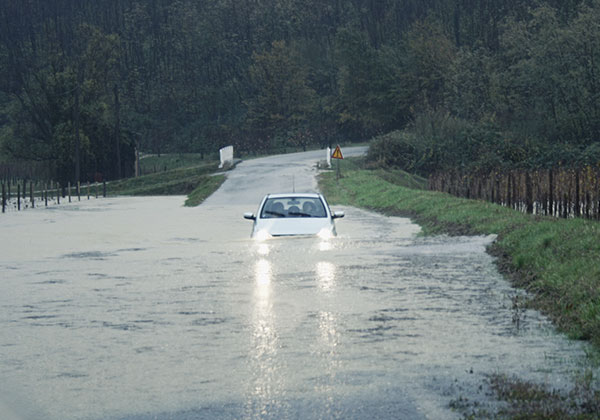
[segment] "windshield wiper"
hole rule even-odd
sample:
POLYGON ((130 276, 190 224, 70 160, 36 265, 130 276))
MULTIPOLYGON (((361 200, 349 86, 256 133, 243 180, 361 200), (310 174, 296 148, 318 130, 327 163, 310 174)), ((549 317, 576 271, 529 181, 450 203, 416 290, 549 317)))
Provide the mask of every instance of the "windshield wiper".
POLYGON ((312 215, 307 213, 299 212, 293 212, 288 214, 294 216, 307 217, 312 217, 312 215))
POLYGON ((285 214, 280 213, 278 212, 267 210, 266 209, 264 213, 267 214, 274 215, 278 217, 285 217, 285 214))

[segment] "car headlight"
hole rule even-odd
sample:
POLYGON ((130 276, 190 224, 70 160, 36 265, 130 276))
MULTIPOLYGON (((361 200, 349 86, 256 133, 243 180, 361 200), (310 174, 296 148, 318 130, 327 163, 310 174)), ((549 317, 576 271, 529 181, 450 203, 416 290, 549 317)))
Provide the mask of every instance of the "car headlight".
POLYGON ((267 230, 263 229, 262 229, 255 234, 254 238, 258 241, 264 241, 271 238, 272 236, 267 230))

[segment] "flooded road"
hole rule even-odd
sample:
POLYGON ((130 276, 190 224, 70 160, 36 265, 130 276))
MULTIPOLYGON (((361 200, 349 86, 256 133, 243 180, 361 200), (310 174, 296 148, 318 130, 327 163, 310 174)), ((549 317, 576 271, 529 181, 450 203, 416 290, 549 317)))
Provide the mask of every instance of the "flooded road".
POLYGON ((282 238, 259 242, 249 239, 251 223, 241 217, 244 211, 255 211, 264 193, 316 189, 314 164, 319 155, 312 153, 246 161, 229 174, 225 185, 199 208, 183 208, 184 197, 116 198, 85 201, 59 207, 26 211, 0 216, 0 287, 0 396, 19 419, 366 419, 450 419, 462 417, 450 409, 450 402, 462 398, 491 405, 483 384, 488 373, 513 374, 559 387, 569 379, 584 354, 583 347, 554 334, 547 321, 536 312, 513 309, 515 292, 497 272, 485 249, 493 237, 418 237, 419 228, 407 219, 388 217, 352 208, 334 207, 347 213, 337 224, 338 237, 328 240, 313 238, 282 238))

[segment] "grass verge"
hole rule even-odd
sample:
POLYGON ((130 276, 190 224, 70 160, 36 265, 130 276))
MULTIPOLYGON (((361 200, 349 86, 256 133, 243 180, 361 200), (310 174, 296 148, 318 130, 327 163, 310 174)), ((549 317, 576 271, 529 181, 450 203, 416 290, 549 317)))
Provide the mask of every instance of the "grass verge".
MULTIPOLYGON (((146 174, 163 172, 175 169, 192 167, 204 164, 212 165, 214 161, 198 153, 175 153, 173 154, 149 155, 142 156, 140 160, 140 169, 142 174, 146 174)), ((218 152, 215 157, 218 159, 218 152)))
POLYGON ((558 219, 528 215, 491 203, 454 197, 443 193, 409 188, 398 182, 391 182, 378 171, 360 169, 355 162, 343 162, 341 179, 337 180, 334 170, 323 174, 320 180, 320 187, 331 203, 352 205, 390 214, 410 217, 423 227, 425 234, 444 233, 453 235, 470 234, 497 234, 498 238, 490 250, 496 256, 501 270, 510 277, 514 284, 529 291, 532 297, 530 305, 547 314, 561 330, 568 334, 571 338, 589 340, 600 350, 600 223, 581 219, 558 219))
MULTIPOLYGON (((424 234, 497 234, 498 238, 489 251, 497 257, 500 270, 509 277, 515 286, 528 290, 531 298, 527 304, 541 311, 551 318, 557 327, 571 338, 589 340, 596 350, 593 356, 598 357, 600 349, 600 223, 578 219, 558 219, 528 215, 497 205, 481 201, 462 199, 442 193, 415 188, 415 179, 407 175, 381 170, 363 170, 358 161, 343 160, 341 170, 342 175, 338 180, 335 171, 324 172, 319 179, 320 188, 332 204, 353 205, 387 214, 409 217, 421 226, 424 234)), ((597 419, 600 411, 600 393, 591 385, 594 375, 590 372, 583 382, 579 378, 570 392, 559 392, 515 378, 493 375, 490 379, 490 388, 499 399, 508 404, 497 413, 473 411, 466 418, 553 419, 571 418, 586 419, 597 419)), ((465 406, 462 413, 474 408, 465 406)), ((416 186, 422 183, 416 178, 416 186)))
POLYGON ((136 196, 159 195, 189 195, 185 203, 186 206, 197 206, 207 197, 219 188, 226 178, 222 175, 212 175, 217 169, 217 162, 211 162, 189 167, 173 169, 142 176, 107 183, 107 195, 131 195, 136 196))
POLYGON ((214 176, 209 176, 204 178, 193 191, 189 194, 187 199, 185 202, 185 206, 195 207, 199 205, 209 196, 218 189, 225 180, 225 175, 216 175, 214 176))
POLYGON ((570 391, 562 391, 552 390, 545 386, 502 375, 493 375, 489 378, 490 386, 500 400, 509 403, 497 413, 496 417, 514 419, 569 419, 590 420, 597 419, 600 412, 600 393, 591 386, 591 375, 582 376, 570 391))

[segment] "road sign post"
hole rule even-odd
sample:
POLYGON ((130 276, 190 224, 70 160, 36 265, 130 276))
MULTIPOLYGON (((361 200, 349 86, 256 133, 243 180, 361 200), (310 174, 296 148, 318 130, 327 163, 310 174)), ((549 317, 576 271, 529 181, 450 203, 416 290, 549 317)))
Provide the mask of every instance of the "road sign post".
POLYGON ((336 180, 339 180, 341 176, 340 164, 340 160, 342 160, 343 156, 339 144, 338 144, 335 149, 331 157, 333 159, 337 159, 337 163, 336 180))

